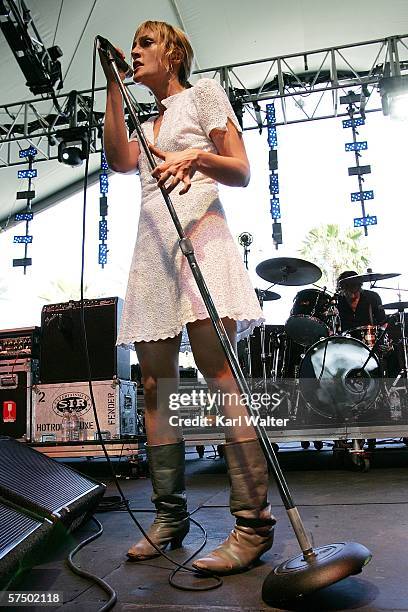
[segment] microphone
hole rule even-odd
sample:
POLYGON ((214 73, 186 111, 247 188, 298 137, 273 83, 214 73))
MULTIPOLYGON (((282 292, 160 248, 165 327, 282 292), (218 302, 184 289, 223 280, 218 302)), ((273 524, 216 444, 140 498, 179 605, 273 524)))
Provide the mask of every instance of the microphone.
POLYGON ((116 48, 105 38, 97 34, 96 38, 99 44, 99 48, 106 56, 109 52, 118 67, 118 69, 124 72, 126 78, 133 76, 133 69, 129 65, 119 54, 116 48))
POLYGON ((247 232, 244 232, 239 235, 238 240, 241 246, 248 246, 252 244, 253 240, 253 238, 251 234, 247 232))

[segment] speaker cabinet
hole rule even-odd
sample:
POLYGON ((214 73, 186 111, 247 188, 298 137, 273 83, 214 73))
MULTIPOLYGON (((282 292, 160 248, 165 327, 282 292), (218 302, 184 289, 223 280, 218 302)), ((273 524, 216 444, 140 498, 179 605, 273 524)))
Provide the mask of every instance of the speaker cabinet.
MULTIPOLYGON (((82 382, 88 380, 88 374, 83 334, 81 324, 81 314, 80 301, 72 301, 65 303, 47 305, 42 308, 41 323, 40 382, 46 384, 72 382, 82 382)), ((115 346, 123 302, 120 298, 114 297, 91 300, 84 300, 84 317, 92 380, 111 380, 115 378, 130 380, 130 359, 129 350, 115 346)))

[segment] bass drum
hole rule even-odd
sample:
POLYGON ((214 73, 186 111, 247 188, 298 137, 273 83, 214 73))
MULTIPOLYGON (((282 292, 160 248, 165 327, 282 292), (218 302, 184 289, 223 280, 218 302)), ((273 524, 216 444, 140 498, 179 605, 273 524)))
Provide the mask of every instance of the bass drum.
POLYGON ((380 388, 382 374, 378 358, 375 354, 369 355, 370 351, 366 345, 356 339, 339 336, 333 336, 319 341, 307 350, 300 364, 299 373, 300 390, 305 400, 315 412, 327 418, 342 421, 355 418, 368 409, 377 398, 380 388))

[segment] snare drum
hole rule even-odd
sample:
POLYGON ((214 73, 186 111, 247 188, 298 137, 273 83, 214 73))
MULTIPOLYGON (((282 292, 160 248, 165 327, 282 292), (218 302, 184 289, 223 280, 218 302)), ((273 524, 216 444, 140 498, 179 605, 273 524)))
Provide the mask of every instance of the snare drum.
POLYGON ((295 297, 293 306, 291 311, 291 315, 286 322, 285 327, 286 332, 294 341, 303 346, 310 346, 322 338, 328 337, 329 333, 329 329, 327 323, 327 313, 331 299, 330 295, 320 290, 311 288, 300 291, 295 297))
POLYGON ((383 335, 384 327, 379 325, 365 325, 349 329, 341 335, 354 338, 362 342, 371 349, 373 348, 379 337, 383 334, 381 341, 377 344, 376 349, 377 352, 383 354, 388 353, 392 348, 389 337, 387 332, 383 335))

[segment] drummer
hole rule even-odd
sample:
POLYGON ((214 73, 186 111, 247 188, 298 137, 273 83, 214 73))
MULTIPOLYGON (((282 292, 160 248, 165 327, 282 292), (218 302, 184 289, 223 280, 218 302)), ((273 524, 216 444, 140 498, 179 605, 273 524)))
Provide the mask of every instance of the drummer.
POLYGON ((374 291, 362 289, 362 282, 359 280, 353 280, 353 276, 357 276, 357 272, 353 271, 344 271, 339 276, 337 280, 338 304, 338 309, 341 322, 341 328, 343 332, 350 329, 362 326, 371 325, 380 325, 386 321, 386 317, 380 296, 374 291), (344 281, 346 278, 351 280, 344 281))

